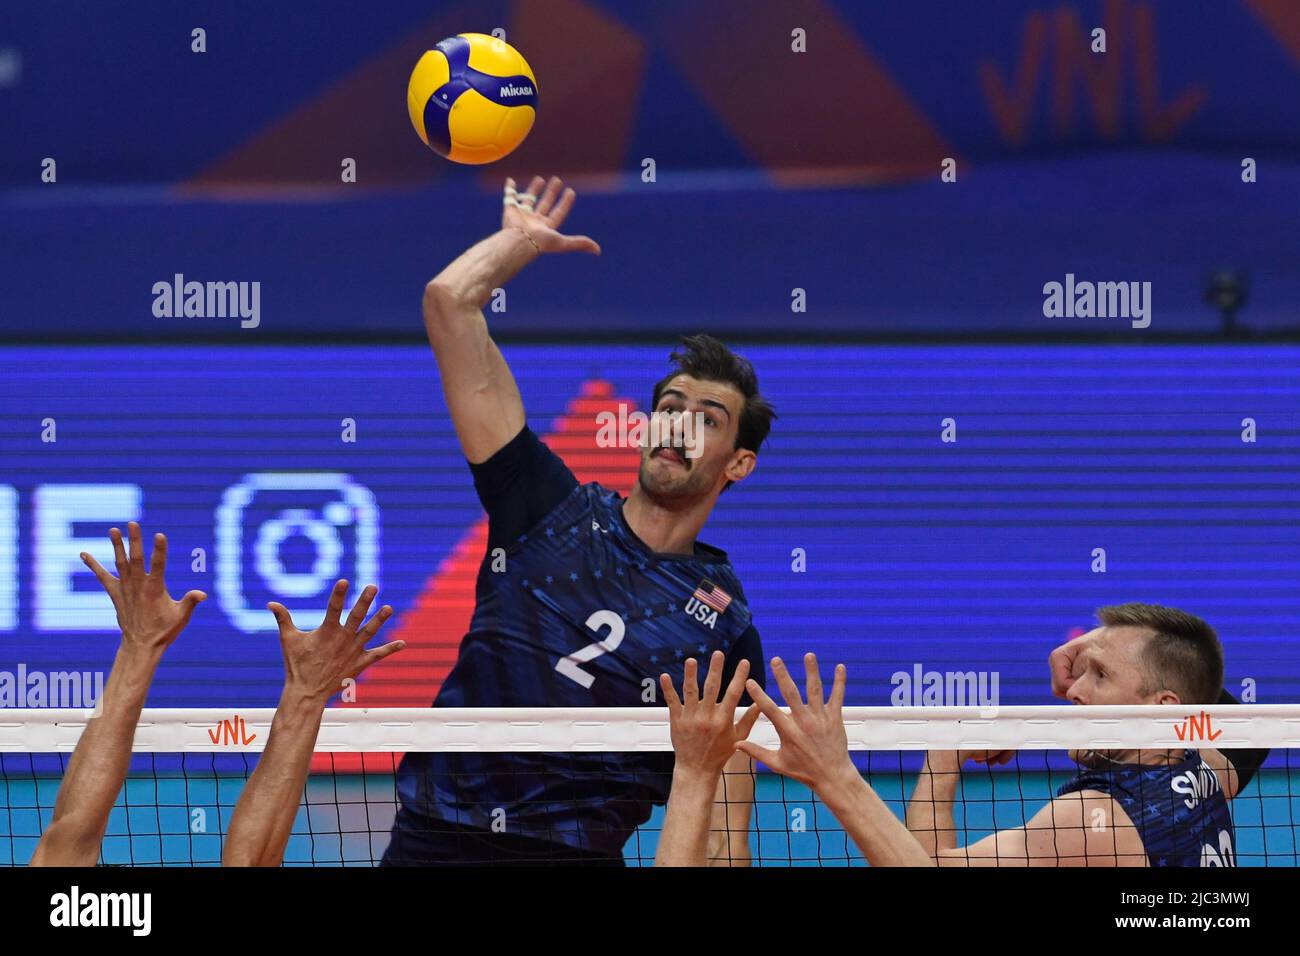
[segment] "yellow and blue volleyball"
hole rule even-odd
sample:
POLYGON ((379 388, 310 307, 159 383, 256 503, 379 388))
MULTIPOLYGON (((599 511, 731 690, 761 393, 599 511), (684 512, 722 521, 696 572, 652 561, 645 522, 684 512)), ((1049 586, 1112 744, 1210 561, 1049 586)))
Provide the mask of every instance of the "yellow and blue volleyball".
POLYGON ((408 86, 408 111, 415 130, 425 144, 445 158, 461 164, 485 164, 504 158, 521 144, 531 130, 536 117, 538 94, 535 76, 521 54, 502 39, 483 34, 465 33, 443 40, 422 56, 413 70, 408 86))

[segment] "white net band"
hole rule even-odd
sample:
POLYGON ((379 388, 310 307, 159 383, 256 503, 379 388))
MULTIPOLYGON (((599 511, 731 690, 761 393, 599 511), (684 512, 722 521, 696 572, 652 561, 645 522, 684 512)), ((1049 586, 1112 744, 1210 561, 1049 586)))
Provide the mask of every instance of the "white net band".
MULTIPOLYGON (((1217 705, 1193 708, 1158 706, 1059 706, 999 707, 848 707, 842 712, 851 751, 957 749, 1061 750, 1070 748, 1119 749, 1216 748, 1300 748, 1300 705, 1217 705)), ((325 714, 315 748, 319 752, 624 752, 672 750, 667 710, 638 708, 549 709, 331 708, 325 714)), ((133 750, 146 753, 259 752, 266 746, 274 713, 273 709, 145 709, 138 725, 133 750)), ((92 712, 80 710, 0 710, 0 752, 72 752, 92 712)), ((762 717, 749 737, 766 748, 780 746, 774 727, 762 717)))

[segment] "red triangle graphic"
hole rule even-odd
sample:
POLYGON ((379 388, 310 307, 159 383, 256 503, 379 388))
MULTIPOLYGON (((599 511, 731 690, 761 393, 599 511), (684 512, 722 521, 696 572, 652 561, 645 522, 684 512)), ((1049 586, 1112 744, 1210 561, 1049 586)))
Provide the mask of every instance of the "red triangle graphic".
MULTIPOLYGON (((469 626, 475 604, 475 584, 487 541, 487 520, 482 518, 469 527, 425 585, 412 606, 395 618, 382 635, 388 640, 404 640, 407 646, 399 655, 363 674, 357 683, 357 702, 340 704, 345 707, 429 707, 454 663, 460 643, 469 626)), ((637 406, 631 400, 616 397, 612 384, 601 379, 585 382, 578 397, 573 398, 542 440, 571 468, 580 483, 597 482, 626 496, 636 479, 640 456, 634 447, 600 447, 597 443, 597 415, 605 410, 618 415, 621 405, 629 415, 637 406)), ((314 772, 392 772, 401 754, 317 753, 312 760, 314 772)))

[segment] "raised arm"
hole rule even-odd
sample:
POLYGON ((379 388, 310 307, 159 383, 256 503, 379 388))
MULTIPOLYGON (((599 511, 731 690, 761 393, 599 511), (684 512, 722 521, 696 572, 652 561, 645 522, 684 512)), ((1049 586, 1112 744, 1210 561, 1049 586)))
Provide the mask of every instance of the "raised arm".
POLYGON ((669 799, 655 857, 655 866, 707 866, 713 806, 724 768, 736 757, 736 743, 747 737, 758 716, 758 706, 749 707, 738 723, 735 717, 749 671, 749 660, 740 661, 724 696, 719 700, 725 657, 719 650, 713 654, 701 697, 698 682, 698 667, 693 657, 685 662, 682 694, 679 698, 667 674, 661 675, 661 683, 668 708, 675 759, 669 799))
POLYGON ((906 810, 905 821, 907 829, 923 847, 930 858, 937 860, 940 851, 956 848, 956 830, 952 809, 960 772, 942 764, 940 760, 932 760, 931 754, 927 753, 906 810))
POLYGON ((726 765, 715 790, 709 839, 708 862, 709 867, 747 867, 752 863, 749 842, 749 834, 753 812, 756 781, 753 761, 744 753, 735 753, 726 765))
POLYGON ((146 569, 140 526, 135 521, 128 524, 130 555, 125 551, 120 530, 110 530, 118 576, 111 575, 91 556, 82 552, 81 558, 96 576, 114 604, 121 633, 121 642, 99 707, 100 715, 90 719, 78 742, 58 792, 52 821, 43 834, 30 863, 34 866, 92 866, 97 862, 109 815, 129 769, 134 733, 154 675, 163 653, 188 623, 194 608, 207 597, 202 591, 189 591, 179 602, 169 598, 164 581, 167 546, 165 535, 155 534, 151 563, 146 569))
POLYGON ((340 690, 342 682, 406 646, 399 640, 367 651, 365 646, 391 615, 392 608, 385 604, 368 623, 363 623, 377 592, 373 585, 366 588, 344 623, 341 619, 349 582, 339 580, 332 591, 325 619, 316 630, 305 633, 295 628, 288 610, 276 602, 268 604, 278 623, 286 679, 265 750, 238 801, 223 851, 222 866, 278 866, 281 861, 301 799, 321 721, 328 699, 340 690))
POLYGON ((464 252, 426 285, 423 300, 423 319, 440 371, 443 390, 464 455, 473 464, 484 462, 519 433, 525 423, 522 399, 512 373, 490 335, 482 309, 497 288, 501 287, 541 253, 583 251, 599 254, 601 248, 587 236, 565 236, 558 232, 573 205, 577 194, 554 176, 548 183, 535 176, 527 193, 516 193, 514 180, 507 178, 501 229, 464 252))
POLYGON ((838 664, 830 699, 825 698, 815 654, 805 654, 807 700, 806 704, 780 658, 774 658, 770 665, 790 711, 784 713, 754 680, 746 687, 764 715, 774 724, 782 745, 776 752, 742 740, 736 748, 765 763, 777 772, 807 784, 819 796, 873 866, 934 866, 933 860, 892 811, 866 783, 850 759, 842 712, 846 683, 846 669, 838 664))
POLYGON ((931 858, 937 858, 940 851, 956 848, 956 830, 952 809, 960 779, 960 766, 968 757, 982 763, 993 765, 1005 764, 1014 758, 1014 751, 932 751, 927 753, 912 795, 907 805, 905 821, 908 830, 921 844, 931 858))

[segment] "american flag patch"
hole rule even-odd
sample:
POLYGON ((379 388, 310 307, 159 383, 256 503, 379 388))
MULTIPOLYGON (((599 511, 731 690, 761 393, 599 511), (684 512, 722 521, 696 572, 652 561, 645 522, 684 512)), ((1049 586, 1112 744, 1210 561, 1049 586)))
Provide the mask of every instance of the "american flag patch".
POLYGON ((695 599, 711 607, 719 613, 724 613, 732 600, 731 596, 716 584, 705 578, 697 587, 693 595, 695 599))

